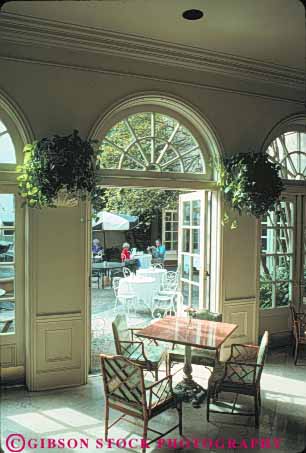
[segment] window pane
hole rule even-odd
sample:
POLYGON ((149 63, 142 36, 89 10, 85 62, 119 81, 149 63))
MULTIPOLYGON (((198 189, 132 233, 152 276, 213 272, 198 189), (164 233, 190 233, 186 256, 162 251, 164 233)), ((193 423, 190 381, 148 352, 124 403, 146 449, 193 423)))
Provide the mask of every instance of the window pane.
POLYGON ((188 255, 182 255, 182 278, 189 280, 190 274, 190 256, 188 255))
POLYGON ((189 253, 190 251, 190 230, 188 229, 183 229, 183 252, 185 252, 189 253))
POLYGON ((0 121, 0 163, 7 164, 12 164, 16 163, 15 149, 11 137, 4 124, 0 121))
POLYGON ((192 225, 195 226, 199 226, 200 224, 200 212, 201 204, 200 200, 193 200, 192 203, 192 225))
POLYGON ((200 266, 200 257, 198 256, 193 256, 192 259, 192 271, 191 280, 195 282, 199 282, 200 266))
POLYGON ((135 170, 166 172, 193 173, 205 173, 205 166, 201 151, 197 142, 191 133, 175 119, 163 114, 150 112, 140 112, 129 116, 112 127, 107 133, 100 146, 100 164, 102 168, 121 168, 135 170))
POLYGON ((292 131, 286 133, 275 139, 267 149, 271 161, 280 165, 280 175, 283 179, 300 180, 306 180, 306 133, 302 132, 292 131))
POLYGON ((185 305, 189 305, 189 284, 185 282, 182 282, 181 284, 181 288, 184 299, 184 301, 185 305))
POLYGON ((13 297, 14 295, 14 282, 15 274, 14 267, 5 267, 1 266, 0 269, 0 288, 2 289, 2 296, 5 294, 6 297, 13 297), (4 294, 3 292, 4 290, 5 292, 4 294))
POLYGON ((291 301, 291 286, 289 282, 280 282, 276 283, 276 306, 284 306, 288 305, 291 301))
POLYGON ((199 307, 199 287, 195 285, 192 285, 191 288, 191 306, 196 309, 200 308, 199 307))
POLYGON ((187 202, 183 202, 183 225, 189 226, 190 224, 190 203, 189 201, 187 202))
POLYGON ((192 232, 192 253, 200 253, 200 230, 198 229, 193 229, 192 232))
POLYGON ((264 275, 263 274, 260 278, 260 308, 264 309, 267 308, 272 308, 272 297, 273 299, 272 292, 272 284, 271 280, 264 275))
POLYGON ((2 300, 1 298, 0 303, 0 333, 2 334, 9 333, 13 333, 15 330, 15 304, 13 301, 7 300, 2 300))

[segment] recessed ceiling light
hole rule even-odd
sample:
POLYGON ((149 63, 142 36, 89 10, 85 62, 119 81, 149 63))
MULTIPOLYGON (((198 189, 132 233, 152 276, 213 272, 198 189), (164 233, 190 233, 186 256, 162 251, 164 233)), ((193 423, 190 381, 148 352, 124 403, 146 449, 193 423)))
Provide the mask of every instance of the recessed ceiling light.
POLYGON ((191 9, 183 12, 182 16, 187 20, 196 20, 201 19, 204 15, 203 11, 196 9, 191 9))

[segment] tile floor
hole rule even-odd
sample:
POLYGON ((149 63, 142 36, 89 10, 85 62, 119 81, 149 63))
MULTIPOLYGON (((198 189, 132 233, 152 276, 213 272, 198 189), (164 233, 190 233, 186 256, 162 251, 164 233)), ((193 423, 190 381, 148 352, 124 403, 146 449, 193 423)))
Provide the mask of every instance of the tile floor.
MULTIPOLYGON (((301 453, 306 445, 306 359, 301 361, 299 366, 294 367, 290 352, 284 348, 269 353, 262 380, 263 409, 261 418, 260 429, 256 431, 252 418, 227 415, 212 415, 210 423, 206 423, 205 404, 197 410, 189 404, 184 404, 183 414, 184 428, 184 435, 191 439, 212 439, 214 447, 198 448, 190 448, 186 445, 182 448, 152 446, 147 452, 159 453, 174 451, 192 452, 217 451, 228 452, 265 451, 287 453, 301 453), (272 448, 251 448, 251 439, 272 439, 272 448), (236 439, 240 445, 221 448, 223 439, 227 445, 229 439, 236 439), (280 449, 273 446, 273 437, 280 440, 280 449), (218 447, 215 442, 218 438, 220 443, 218 447), (246 443, 241 442, 244 438, 246 443)), ((115 447, 111 449, 103 448, 96 449, 96 439, 103 439, 103 409, 104 403, 101 376, 90 376, 88 385, 76 388, 30 393, 22 388, 2 390, 1 415, 2 446, 5 452, 10 451, 5 446, 5 440, 11 433, 20 433, 27 439, 51 438, 56 439, 81 439, 88 439, 88 450, 79 444, 77 449, 61 448, 52 451, 68 452, 127 451, 134 453, 141 450, 115 447)), ((133 426, 123 421, 110 431, 110 438, 129 438, 141 437, 141 431, 135 432, 133 426)), ((176 422, 176 410, 171 410, 156 419, 155 426, 164 430, 176 422)), ((204 367, 195 367, 194 377, 205 386, 209 373, 204 367)), ((48 449, 38 448, 25 448, 24 452, 43 452, 48 449)), ((174 438, 180 439, 178 431, 168 434, 167 439, 174 438)), ((180 371, 175 376, 175 381, 180 379, 180 371)))

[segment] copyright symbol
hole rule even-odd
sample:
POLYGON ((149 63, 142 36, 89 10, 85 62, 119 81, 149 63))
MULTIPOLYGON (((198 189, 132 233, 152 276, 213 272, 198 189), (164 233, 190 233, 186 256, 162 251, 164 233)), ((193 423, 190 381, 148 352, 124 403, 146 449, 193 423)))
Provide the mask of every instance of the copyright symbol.
POLYGON ((6 439, 6 448, 11 452, 21 452, 24 450, 25 446, 25 439, 23 435, 19 434, 10 434, 6 439))

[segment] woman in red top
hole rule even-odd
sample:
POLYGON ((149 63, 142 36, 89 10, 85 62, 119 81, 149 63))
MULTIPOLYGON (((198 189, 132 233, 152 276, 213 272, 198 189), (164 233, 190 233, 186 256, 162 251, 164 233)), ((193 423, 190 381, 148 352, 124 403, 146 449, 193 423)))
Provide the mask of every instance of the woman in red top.
POLYGON ((130 244, 128 243, 124 243, 122 247, 123 247, 121 253, 121 258, 122 262, 126 262, 125 261, 130 259, 131 257, 131 253, 129 249, 130 248, 130 244))

